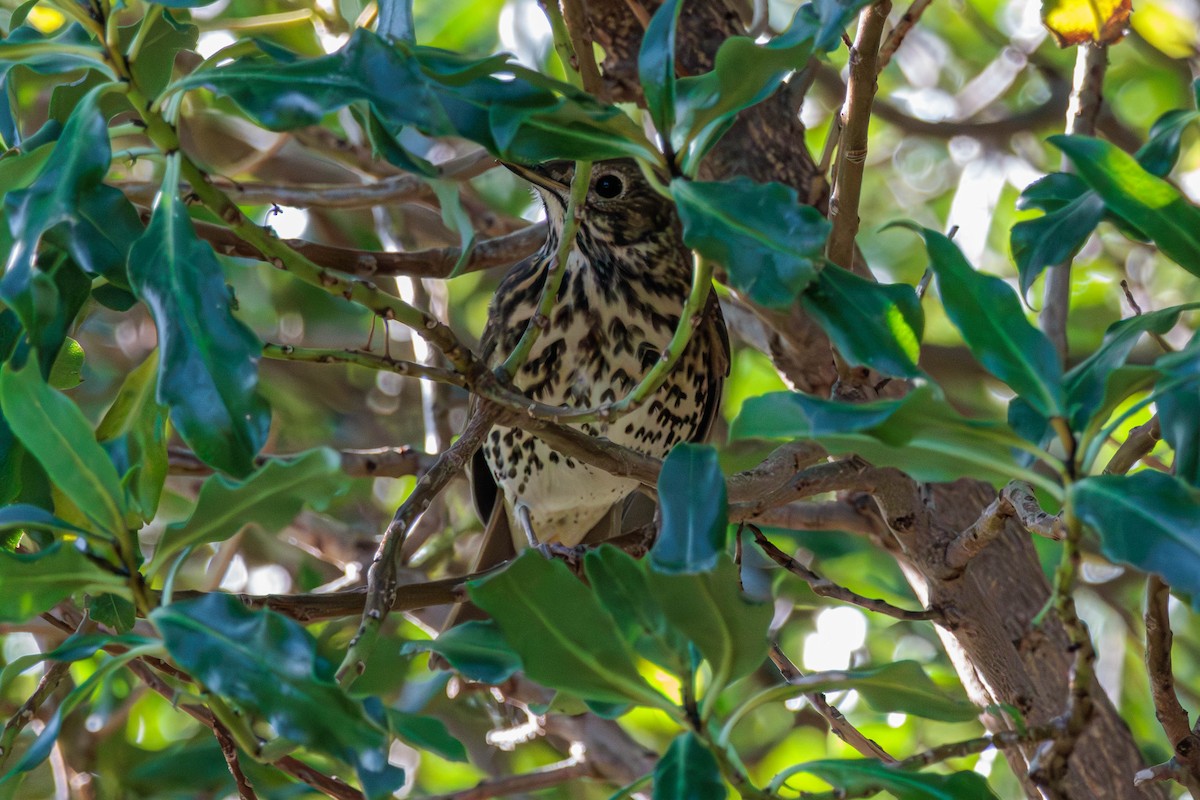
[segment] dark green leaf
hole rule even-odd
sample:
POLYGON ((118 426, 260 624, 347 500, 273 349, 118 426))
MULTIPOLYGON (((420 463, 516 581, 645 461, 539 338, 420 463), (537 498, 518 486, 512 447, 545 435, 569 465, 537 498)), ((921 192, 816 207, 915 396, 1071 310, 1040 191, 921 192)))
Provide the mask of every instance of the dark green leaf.
POLYGON ((147 571, 153 575, 185 548, 212 542, 225 541, 251 522, 272 533, 290 523, 306 503, 320 509, 334 496, 344 491, 345 483, 338 454, 331 449, 315 449, 286 460, 272 459, 242 482, 235 482, 217 474, 209 477, 201 487, 194 511, 187 520, 171 524, 163 533, 147 571))
POLYGON ((661 518, 660 533, 650 552, 652 564, 660 571, 672 574, 702 572, 712 569, 720 552, 724 549, 727 520, 727 502, 725 480, 719 465, 715 448, 705 445, 682 443, 675 446, 664 461, 657 485, 661 518))
POLYGON ((204 86, 230 97, 260 124, 277 131, 318 123, 323 116, 357 101, 368 101, 393 134, 406 124, 429 136, 459 135, 483 145, 500 158, 530 163, 560 158, 597 160, 626 156, 656 159, 656 153, 634 122, 616 107, 602 105, 583 93, 508 62, 504 56, 472 61, 448 52, 399 43, 389 44, 373 32, 358 28, 341 50, 327 56, 284 63, 263 59, 242 60, 225 67, 196 73, 176 84, 183 89, 204 86))
POLYGON ((1185 130, 1200 119, 1200 112, 1180 109, 1166 112, 1152 126, 1148 140, 1135 154, 1136 161, 1150 174, 1163 178, 1169 174, 1178 160, 1180 153, 1182 136, 1185 130))
POLYGON ((1056 351, 1045 335, 1026 320, 1017 294, 1002 279, 974 270, 953 242, 936 231, 914 227, 924 238, 947 315, 960 332, 972 353, 988 371, 1007 384, 1045 417, 1062 416, 1064 407, 1061 366, 1056 351))
POLYGON ((776 792, 792 774, 810 773, 849 795, 856 795, 866 791, 891 793, 898 800, 983 800, 996 798, 983 777, 973 772, 960 772, 947 775, 900 770, 877 760, 828 760, 807 762, 790 768, 776 777, 771 787, 776 792))
POLYGON ((412 5, 412 0, 378 0, 379 11, 376 26, 377 33, 386 40, 394 42, 402 41, 415 42, 416 36, 412 5))
POLYGON ((218 593, 156 609, 151 615, 174 661, 212 692, 229 699, 270 724, 278 736, 354 765, 369 798, 386 798, 403 783, 403 772, 389 765, 387 758, 387 734, 367 717, 361 704, 345 694, 333 681, 333 666, 318 654, 315 641, 298 623, 269 611, 252 612, 233 596, 218 593))
POLYGON ((860 277, 829 262, 800 296, 803 307, 821 326, 842 356, 854 365, 867 365, 885 375, 914 378, 922 374, 917 365, 924 325, 924 315, 915 290, 906 284, 881 284, 860 277))
POLYGON ((937 686, 916 661, 899 661, 872 668, 809 674, 799 679, 795 685, 798 690, 824 692, 843 691, 849 689, 857 690, 872 708, 883 713, 897 712, 948 722, 965 722, 978 718, 980 711, 957 692, 937 686))
POLYGON ((495 685, 502 683, 522 668, 521 658, 508 644, 494 622, 472 620, 443 632, 433 641, 412 641, 404 643, 401 653, 426 652, 436 652, 467 679, 495 685))
POLYGON ((166 425, 166 409, 155 401, 154 387, 158 364, 157 350, 127 375, 118 392, 117 397, 97 428, 97 440, 110 443, 110 454, 124 473, 122 481, 130 501, 145 522, 152 519, 157 508, 167 470, 166 425))
POLYGON ((725 800, 728 796, 716 759, 693 732, 687 731, 677 736, 655 768, 654 779, 653 800, 725 800))
POLYGON ((156 400, 171 409, 171 418, 180 435, 203 461, 237 477, 248 475, 254 468, 254 457, 265 441, 271 412, 257 392, 257 364, 262 347, 250 329, 233 316, 222 270, 210 246, 198 240, 184 205, 173 188, 161 194, 145 235, 135 243, 131 252, 129 277, 137 296, 150 307, 157 329, 161 360, 156 400))
POLYGON ((760 184, 740 176, 732 181, 704 182, 675 179, 670 186, 682 220, 684 242, 705 257, 726 268, 732 285, 760 304, 780 308, 792 306, 798 294, 816 278, 816 263, 822 256, 830 225, 814 207, 801 205, 795 190, 778 183, 760 184))
POLYGON ((31 554, 15 553, 0 551, 0 595, 5 599, 0 605, 0 622, 24 622, 49 609, 64 599, 77 593, 88 592, 96 593, 107 592, 127 594, 128 590, 123 578, 98 566, 74 546, 57 541, 47 549, 31 554))
POLYGON ((1078 173, 1104 200, 1108 209, 1149 236, 1164 254, 1194 274, 1200 275, 1200 210, 1187 201, 1172 185, 1142 168, 1134 158, 1109 143, 1088 136, 1050 136, 1049 141, 1064 152, 1072 162, 1078 173))
POLYGON ((604 611, 593 594, 560 561, 550 560, 533 551, 527 551, 501 572, 467 585, 473 602, 495 619, 509 644, 520 656, 528 677, 551 688, 569 691, 585 699, 618 703, 633 701, 662 708, 671 704, 638 674, 632 653, 611 617, 604 611))
POLYGON ((1174 327, 1183 312, 1200 308, 1200 302, 1171 307, 1121 320, 1111 325, 1106 331, 1101 345, 1085 359, 1069 371, 1065 377, 1068 410, 1072 429, 1081 430, 1099 407, 1103 398, 1105 385, 1114 370, 1123 365, 1129 354, 1144 333, 1165 334, 1174 327))
POLYGON ((120 28, 120 46, 126 52, 135 35, 142 36, 142 43, 136 59, 130 63, 134 79, 141 91, 150 98, 156 98, 169 83, 171 79, 177 54, 182 51, 195 49, 198 39, 199 30, 195 25, 178 22, 168 11, 155 15, 148 15, 136 25, 120 28), (141 26, 150 25, 149 31, 140 32, 141 26))
POLYGON ((5 692, 15 677, 37 664, 47 661, 74 662, 92 657, 103 648, 112 645, 118 645, 122 647, 136 647, 149 644, 155 644, 155 640, 140 636, 100 634, 76 634, 71 635, 56 648, 48 652, 38 652, 16 658, 6 664, 0 674, 0 692, 5 692))
POLYGON ((0 531, 6 531, 28 529, 36 529, 86 535, 86 531, 70 523, 60 519, 44 509, 36 506, 25 504, 15 504, 0 507, 0 531))
POLYGON ((1040 474, 1020 466, 1012 451, 1026 447, 1024 441, 1008 426, 998 423, 964 418, 929 384, 919 383, 905 399, 849 404, 823 400, 797 393, 778 392, 747 400, 731 428, 732 438, 813 438, 833 454, 856 453, 877 466, 895 466, 921 481, 951 481, 967 475, 1002 485, 1018 476, 1057 496, 1059 488, 1040 474))
POLYGON ((713 673, 711 691, 721 691, 725 686, 757 669, 763 663, 767 653, 767 631, 773 615, 771 604, 753 602, 746 598, 740 588, 737 568, 728 556, 722 555, 713 571, 686 575, 669 575, 648 571, 647 576, 652 594, 658 599, 664 614, 673 627, 689 639, 712 667, 713 673))
POLYGON ((390 708, 385 711, 391 733, 416 748, 434 753, 440 757, 454 762, 466 762, 468 759, 466 750, 462 743, 449 732, 445 724, 437 718, 407 713, 390 708))
POLYGON ((1170 388, 1164 387, 1157 396, 1156 405, 1163 439, 1171 445, 1175 452, 1173 467, 1176 476, 1194 486, 1200 486, 1200 335, 1194 335, 1188 345, 1181 351, 1161 356, 1156 366, 1163 370, 1164 378, 1160 385, 1169 383, 1170 388))
POLYGON ((17 372, 9 362, 0 373, 0 403, 4 416, 23 445, 40 463, 57 487, 75 504, 99 530, 113 535, 124 529, 124 496, 115 467, 95 440, 90 424, 76 405, 63 395, 49 387, 31 365, 17 372))
POLYGON ((1104 201, 1093 192, 1085 191, 1067 205, 1036 218, 1017 222, 1010 231, 1010 247, 1018 268, 1022 295, 1027 294, 1034 281, 1047 267, 1066 262, 1074 257, 1083 246, 1092 232, 1104 217, 1104 201))
POLYGON ((675 56, 676 26, 683 0, 668 0, 660 6, 651 19, 643 37, 638 59, 638 73, 643 89, 647 109, 657 130, 668 137, 675 123, 675 56))
POLYGON ((1152 470, 1144 470, 1128 476, 1099 476, 1086 478, 1072 485, 1070 499, 1077 517, 1098 535, 1103 553, 1110 559, 1130 564, 1144 571, 1161 575, 1173 588, 1200 597, 1200 492, 1174 477, 1152 470))

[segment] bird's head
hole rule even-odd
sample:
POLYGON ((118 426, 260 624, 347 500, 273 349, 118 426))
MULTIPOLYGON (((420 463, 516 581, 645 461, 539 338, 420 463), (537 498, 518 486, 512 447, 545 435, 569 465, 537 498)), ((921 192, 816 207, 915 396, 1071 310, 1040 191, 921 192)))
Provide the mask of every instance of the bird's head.
MULTIPOLYGON (((613 246, 627 246, 665 235, 677 236, 677 217, 673 203, 654 190, 634 159, 614 159, 597 162, 593 165, 584 206, 583 233, 590 238, 603 240, 613 246)), ((559 160, 531 166, 504 163, 507 168, 533 185, 546 208, 547 219, 557 231, 562 229, 575 168, 575 162, 559 160)))

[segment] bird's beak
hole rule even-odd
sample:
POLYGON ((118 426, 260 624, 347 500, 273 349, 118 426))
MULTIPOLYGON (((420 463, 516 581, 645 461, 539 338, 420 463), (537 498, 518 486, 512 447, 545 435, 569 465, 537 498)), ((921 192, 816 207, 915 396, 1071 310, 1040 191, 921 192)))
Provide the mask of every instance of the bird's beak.
POLYGON ((569 190, 574 163, 570 161, 553 161, 542 164, 531 166, 522 165, 510 162, 500 161, 501 165, 523 179, 558 196, 564 196, 569 190))

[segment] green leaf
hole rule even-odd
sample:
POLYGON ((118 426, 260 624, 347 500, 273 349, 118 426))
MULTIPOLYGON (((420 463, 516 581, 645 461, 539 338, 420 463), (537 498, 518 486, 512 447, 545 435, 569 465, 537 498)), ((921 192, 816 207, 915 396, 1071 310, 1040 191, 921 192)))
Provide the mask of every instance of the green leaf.
POLYGON ((0 531, 7 531, 28 529, 54 531, 58 531, 75 534, 87 535, 88 532, 70 523, 60 519, 44 509, 36 506, 25 504, 15 504, 0 507, 0 531))
POLYGON ((131 64, 134 79, 140 90, 149 98, 156 98, 169 83, 172 77, 177 54, 182 51, 194 50, 198 41, 199 29, 194 25, 177 21, 167 10, 161 14, 147 16, 136 25, 122 27, 119 31, 119 45, 126 54, 136 34, 143 38, 139 52, 131 64), (139 29, 148 24, 150 29, 143 32, 139 29))
POLYGON ((1163 253, 1195 275, 1200 275, 1200 209, 1190 203, 1169 183, 1143 169, 1133 157, 1104 141, 1088 137, 1059 135, 1050 137, 1048 141, 1063 151, 1071 161, 1078 173, 1103 199, 1111 211, 1149 236, 1163 253))
POLYGON ((133 603, 125 597, 109 592, 89 597, 86 606, 90 617, 94 620, 111 628, 119 634, 128 633, 136 622, 136 609, 133 603))
POLYGON ((1135 156, 1139 164, 1150 174, 1160 177, 1166 177, 1179 159, 1182 136, 1186 129, 1200 120, 1200 112, 1181 109, 1166 112, 1152 125, 1147 142, 1139 148, 1135 156))
POLYGON ((484 621, 472 620, 443 632, 434 641, 411 641, 404 644, 400 651, 405 654, 427 651, 437 653, 459 672, 470 680, 494 685, 502 683, 522 668, 521 658, 507 643, 496 624, 490 620, 484 621))
POLYGON ((254 470, 254 457, 265 441, 271 412, 256 390, 261 344, 247 326, 233 316, 222 270, 210 246, 197 238, 186 209, 172 186, 169 191, 161 193, 145 235, 134 244, 130 256, 129 278, 137 296, 150 307, 157 329, 161 361, 156 400, 171 409, 171 418, 180 435, 204 462, 240 478, 254 470))
POLYGON ((494 618, 508 642, 520 656, 528 677, 551 688, 568 691, 588 700, 619 703, 632 701, 665 709, 672 705, 637 673, 632 653, 611 617, 603 610, 595 596, 561 562, 549 560, 534 551, 526 551, 500 573, 467 584, 473 602, 494 618))
POLYGON ((1064 402, 1061 367, 1056 351, 1045 335, 1026 320, 1017 294, 1002 279, 973 270, 954 242, 938 232, 912 226, 925 240, 931 263, 947 315, 960 332, 972 353, 988 371, 1007 384, 1045 417, 1063 416, 1064 402))
POLYGON ((37 459, 55 485, 82 511, 97 529, 112 536, 124 530, 125 503, 116 468, 95 440, 90 424, 78 407, 70 400, 47 385, 30 364, 18 372, 9 362, 0 373, 0 404, 5 418, 24 447, 37 459))
POLYGON ((1194 486, 1200 486, 1200 336, 1195 335, 1183 350, 1162 356, 1156 365, 1164 371, 1164 382, 1178 383, 1172 388, 1162 390, 1155 401, 1163 439, 1171 445, 1175 452, 1173 469, 1176 476, 1194 486))
POLYGON ((670 625, 658 599, 651 590, 646 561, 636 560, 620 549, 608 544, 589 550, 584 559, 587 578, 601 604, 617 624, 625 638, 640 655, 679 676, 686 672, 688 661, 687 641, 670 625))
POLYGON ((876 760, 831 760, 802 763, 786 770, 772 781, 771 790, 777 792, 791 775, 806 773, 816 776, 850 796, 859 795, 863 792, 889 792, 898 800, 981 800, 997 798, 983 777, 973 772, 960 772, 947 775, 909 771, 887 766, 876 760))
POLYGON ((727 500, 725 480, 719 465, 715 448, 707 445, 682 443, 675 446, 664 461, 657 485, 661 518, 660 533, 650 552, 651 562, 657 570, 672 574, 702 572, 712 569, 724 548, 727 525, 727 500))
POLYGON ((745 36, 728 37, 721 45, 715 57, 713 70, 701 75, 682 78, 677 81, 675 107, 676 126, 669 134, 674 152, 686 154, 683 173, 691 175, 703 156, 719 138, 737 113, 763 100, 774 92, 788 72, 805 67, 811 56, 838 47, 843 29, 868 0, 819 0, 800 6, 787 30, 761 47, 745 36))
POLYGON ((449 761, 466 762, 468 758, 466 750, 462 743, 451 734, 444 723, 437 718, 402 712, 395 709, 387 708, 386 715, 390 732, 410 745, 418 749, 431 752, 449 761))
POLYGON ((693 731, 685 731, 673 740, 667 751, 655 767, 654 777, 653 800, 724 800, 729 797, 716 760, 693 731))
POLYGON ((103 648, 112 645, 118 645, 126 648, 152 644, 156 641, 147 637, 128 635, 92 634, 83 634, 75 633, 70 636, 58 647, 48 652, 38 652, 16 658, 6 664, 0 674, 0 693, 6 692, 14 678, 37 664, 47 661, 74 662, 92 657, 103 648))
POLYGON ((140 365, 127 375, 118 391, 117 396, 97 428, 97 440, 110 443, 110 453, 125 472, 122 483, 132 504, 137 508, 143 520, 150 521, 155 514, 167 473, 166 408, 156 403, 154 389, 158 365, 158 351, 154 350, 140 365))
POLYGON ((30 554, 0 551, 0 596, 4 597, 4 602, 0 604, 0 622, 24 622, 53 607, 61 601, 77 593, 88 592, 113 592, 128 596, 128 589, 123 578, 98 566, 73 545, 56 542, 44 550, 30 554))
POLYGON ((1103 554, 1112 560, 1130 564, 1145 572, 1160 574, 1175 590, 1200 596, 1200 492, 1174 477, 1152 470, 1144 470, 1127 476, 1102 476, 1088 477, 1072 485, 1069 500, 1078 518, 1098 535, 1103 554))
POLYGON ((948 722, 966 722, 977 718, 981 711, 956 692, 936 685, 916 661, 898 661, 873 668, 817 673, 801 677, 792 685, 805 692, 829 692, 856 689, 873 709, 882 713, 898 712, 948 722))
POLYGON ((860 277, 832 263, 827 263, 799 297, 803 307, 821 326, 842 356, 854 365, 867 365, 885 375, 913 378, 923 375, 917 364, 924 325, 924 315, 915 290, 906 284, 881 284, 860 277))
POLYGON ((151 619, 160 632, 173 660, 213 693, 226 697, 270 724, 278 736, 354 765, 368 798, 386 798, 403 783, 403 772, 387 764, 387 733, 369 719, 360 702, 352 699, 333 681, 333 666, 318 654, 315 640, 297 623, 271 611, 252 612, 233 596, 214 592, 196 600, 173 603, 152 612, 151 619))
POLYGON ((1026 295, 1038 276, 1048 267, 1067 262, 1077 254, 1104 216, 1104 200, 1084 187, 1082 193, 1064 207, 1048 212, 1040 217, 1020 221, 1013 225, 1010 234, 1010 246, 1018 271, 1022 296, 1026 295))
POLYGON ((638 76, 643 89, 647 109, 657 130, 665 136, 669 135, 675 123, 675 89, 676 85, 675 56, 676 26, 683 0, 667 0, 657 10, 652 17, 643 37, 638 58, 638 76))
POLYGON ((68 337, 59 351, 52 366, 48 379, 48 384, 53 388, 63 390, 74 388, 82 383, 82 370, 85 356, 82 346, 75 340, 68 337))
POLYGON ((1068 410, 1072 429, 1082 429, 1100 407, 1104 394, 1105 386, 1113 371, 1124 364, 1128 356, 1144 333, 1165 334, 1174 327, 1183 312, 1200 308, 1200 302, 1194 302, 1139 315, 1121 320, 1109 326, 1099 347, 1065 375, 1068 410))
POLYGON ((288 459, 272 459, 244 481, 236 482, 219 475, 210 476, 201 487, 194 510, 188 519, 168 526, 162 535, 146 574, 155 574, 177 554, 189 547, 226 540, 251 522, 270 532, 277 531, 292 521, 306 503, 320 509, 332 497, 344 490, 346 484, 337 452, 322 447, 288 459))
POLYGON ((822 256, 830 225, 814 207, 801 205, 795 190, 778 183, 759 184, 741 176, 731 181, 703 182, 676 179, 669 185, 681 218, 685 244, 727 269, 731 284, 756 302, 770 307, 783 308, 794 303, 797 295, 816 278, 816 263, 822 256))
POLYGON ((318 123, 324 116, 357 101, 367 101, 393 135, 406 125, 430 136, 458 135, 476 142, 501 158, 528 163, 559 159, 599 160, 627 156, 655 160, 658 156, 635 122, 616 107, 599 104, 590 96, 507 61, 507 55, 473 61, 446 51, 387 42, 376 34, 359 27, 339 51, 326 56, 283 63, 261 58, 244 59, 216 69, 198 72, 176 83, 179 90, 203 86, 230 97, 260 124, 273 130, 285 130, 318 123))
POLYGON ((647 575, 651 592, 658 600, 669 623, 691 641, 699 652, 712 665, 713 677, 709 691, 719 692, 726 686, 758 668, 767 656, 767 631, 773 615, 771 604, 750 601, 741 591, 737 568, 728 556, 722 554, 715 569, 700 574, 669 575, 648 571, 647 575))
POLYGON ((840 403, 789 392, 772 393, 747 400, 731 428, 731 438, 812 438, 833 454, 856 453, 877 466, 895 466, 919 481, 952 481, 962 477, 976 477, 1000 486, 1019 476, 1057 497, 1062 493, 1060 487, 1041 474, 1020 465, 1014 455, 1014 449, 1026 450, 1029 446, 1006 424, 965 418, 948 403, 934 385, 918 382, 904 399, 851 404, 840 403))
POLYGON ((376 29, 378 34, 388 41, 401 41, 414 42, 416 38, 412 4, 411 0, 380 0, 376 29))

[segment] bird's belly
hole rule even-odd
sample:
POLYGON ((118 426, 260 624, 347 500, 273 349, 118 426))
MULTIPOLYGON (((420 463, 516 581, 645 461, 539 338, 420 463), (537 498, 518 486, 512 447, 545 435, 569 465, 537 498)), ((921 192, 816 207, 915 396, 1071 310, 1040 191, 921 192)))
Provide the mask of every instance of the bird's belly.
MULTIPOLYGON (((582 540, 613 506, 636 488, 636 480, 617 477, 553 450, 547 444, 522 429, 497 427, 484 446, 485 457, 506 498, 510 514, 521 505, 528 509, 531 526, 539 541, 573 545, 582 540)), ((588 345, 598 326, 594 324, 566 331, 576 336, 543 335, 516 382, 517 386, 539 402, 573 408, 594 407, 623 398, 641 380, 669 341, 671 330, 648 331, 636 325, 636 345, 621 337, 602 337, 603 348, 588 345)), ((707 386, 702 377, 697 348, 689 347, 683 358, 651 399, 609 424, 572 424, 576 429, 657 458, 663 458, 675 443, 691 439, 700 424, 707 386)), ((525 537, 518 520, 512 519, 515 540, 523 547, 525 537)), ((600 322, 599 329, 611 332, 613 327, 600 322)))

